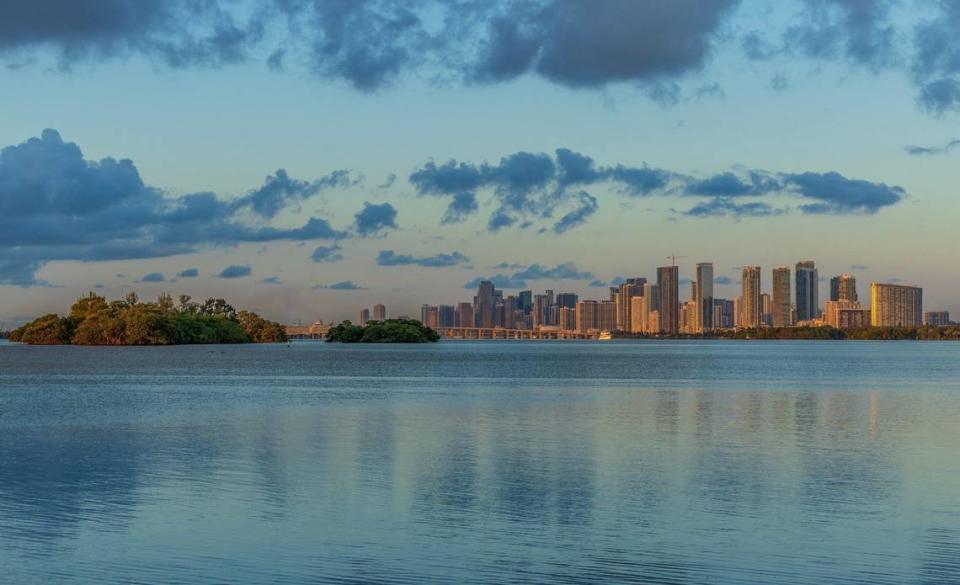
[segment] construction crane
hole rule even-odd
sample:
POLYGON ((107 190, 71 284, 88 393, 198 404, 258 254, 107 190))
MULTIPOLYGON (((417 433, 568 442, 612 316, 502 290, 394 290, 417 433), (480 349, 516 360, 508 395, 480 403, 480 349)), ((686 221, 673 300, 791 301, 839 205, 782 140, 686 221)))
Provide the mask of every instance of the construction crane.
POLYGON ((672 256, 667 256, 667 259, 670 259, 672 263, 672 267, 677 265, 677 259, 687 258, 684 256, 670 255, 672 256))

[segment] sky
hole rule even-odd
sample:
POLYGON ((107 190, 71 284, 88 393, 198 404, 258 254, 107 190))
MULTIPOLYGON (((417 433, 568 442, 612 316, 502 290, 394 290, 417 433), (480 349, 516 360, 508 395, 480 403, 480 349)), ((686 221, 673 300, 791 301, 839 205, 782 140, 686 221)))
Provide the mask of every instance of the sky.
POLYGON ((166 292, 219 297, 286 323, 355 318, 360 309, 381 301, 392 315, 419 315, 419 305, 470 301, 476 281, 488 278, 507 291, 552 289, 602 299, 610 283, 633 276, 651 277, 676 254, 682 277, 691 278, 696 262, 714 262, 718 296, 737 297, 742 265, 763 266, 763 288, 769 292, 772 267, 813 258, 823 281, 844 272, 856 275, 862 299, 873 281, 922 285, 927 309, 960 310, 960 281, 955 274, 960 164, 960 3, 942 0, 295 0, 36 0, 0 2, 0 329, 48 312, 64 312, 74 298, 91 290, 114 298, 135 290, 144 299, 166 292))

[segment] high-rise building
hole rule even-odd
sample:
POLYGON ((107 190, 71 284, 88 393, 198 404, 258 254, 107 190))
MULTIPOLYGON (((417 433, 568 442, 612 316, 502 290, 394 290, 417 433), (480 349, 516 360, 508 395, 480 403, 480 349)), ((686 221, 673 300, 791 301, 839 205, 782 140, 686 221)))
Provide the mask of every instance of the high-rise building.
POLYGON ((645 279, 635 279, 631 278, 619 286, 616 302, 617 319, 616 330, 626 331, 630 330, 631 321, 632 299, 642 294, 642 290, 643 282, 638 283, 638 280, 645 281, 645 279))
POLYGON ((614 301, 601 301, 600 306, 600 327, 601 331, 615 331, 617 327, 617 303, 614 301))
POLYGON ((644 302, 645 300, 643 296, 634 296, 631 301, 631 316, 630 333, 639 334, 645 332, 645 315, 644 302))
POLYGON ((950 317, 950 313, 947 311, 934 311, 932 312, 928 312, 924 314, 924 324, 929 326, 940 327, 948 326, 951 324, 950 317))
POLYGON ((559 326, 562 331, 573 331, 577 329, 576 316, 576 309, 564 306, 559 308, 559 326))
POLYGON ((455 316, 455 326, 462 328, 474 328, 476 324, 473 304, 468 302, 462 302, 457 305, 455 316))
POLYGON ((789 266, 781 266, 773 269, 771 309, 773 326, 778 328, 789 327, 792 325, 790 270, 789 266))
POLYGON ((361 310, 359 318, 359 326, 365 327, 370 320, 370 311, 367 307, 361 310))
POLYGON ((532 291, 528 290, 522 291, 518 294, 518 309, 522 310, 525 314, 529 314, 532 310, 533 302, 532 291))
POLYGON ((426 319, 422 320, 421 323, 426 326, 435 329, 439 328, 439 312, 437 306, 427 306, 426 319))
POLYGON ((578 295, 575 293, 559 293, 556 297, 556 303, 559 307, 563 308, 564 307, 576 310, 576 305, 578 301, 578 295))
POLYGON ((714 322, 716 328, 731 329, 735 327, 735 305, 734 301, 723 299, 714 299, 714 322))
POLYGON ((639 315, 632 315, 631 321, 635 324, 633 332, 638 333, 652 334, 659 333, 659 322, 655 325, 651 317, 652 313, 659 310, 659 291, 658 286, 650 283, 644 283, 642 296, 633 298, 634 308, 639 300, 639 315))
POLYGON ((386 307, 382 304, 374 304, 372 311, 372 320, 377 321, 386 321, 386 307))
POLYGON ((921 325, 923 317, 922 289, 917 287, 891 284, 871 283, 871 324, 876 327, 917 327, 921 325))
POLYGON ((818 272, 813 261, 801 261, 796 264, 795 269, 796 303, 797 321, 810 321, 816 319, 819 315, 819 302, 818 295, 819 281, 818 272))
POLYGON ((483 328, 490 328, 494 327, 494 301, 495 289, 493 283, 489 281, 481 281, 478 288, 475 313, 478 327, 483 328))
POLYGON ((600 302, 591 300, 578 301, 576 312, 576 327, 577 331, 585 333, 600 330, 600 302))
POLYGON ((438 308, 438 325, 442 328, 449 328, 455 326, 455 309, 453 306, 445 305, 440 305, 438 308))
POLYGON ((534 329, 544 326, 549 325, 548 318, 549 300, 547 295, 542 294, 538 294, 533 297, 533 307, 532 312, 534 329))
POLYGON ((858 302, 858 296, 856 288, 856 279, 852 276, 848 274, 843 274, 831 278, 830 284, 830 301, 839 301, 858 302))
POLYGON ((764 326, 772 326, 772 299, 769 293, 761 293, 761 324, 764 326))
POLYGON ((869 325, 870 320, 869 315, 869 311, 864 309, 858 302, 846 300, 839 300, 837 301, 829 301, 825 303, 823 318, 824 323, 835 328, 847 329, 865 327, 869 325))
POLYGON ((698 263, 696 266, 696 292, 695 299, 697 303, 696 314, 695 318, 696 322, 697 331, 702 332, 710 332, 714 327, 713 312, 714 300, 714 267, 712 263, 698 263))
POLYGON ((761 269, 757 266, 747 266, 743 268, 742 282, 741 321, 741 327, 747 329, 759 328, 762 324, 761 288, 761 269))
POLYGON ((504 298, 502 309, 503 317, 502 322, 502 326, 507 329, 516 329, 517 298, 511 295, 504 298))
POLYGON ((679 273, 677 265, 657 268, 657 284, 659 292, 659 330, 668 335, 676 335, 679 331, 679 273))

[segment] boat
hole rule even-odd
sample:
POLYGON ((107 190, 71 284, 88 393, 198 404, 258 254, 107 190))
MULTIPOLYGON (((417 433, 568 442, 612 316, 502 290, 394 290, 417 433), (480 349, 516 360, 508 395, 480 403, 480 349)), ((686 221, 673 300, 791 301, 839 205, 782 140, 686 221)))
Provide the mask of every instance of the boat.
POLYGON ((609 331, 601 331, 598 336, 598 340, 604 341, 608 341, 613 339, 612 333, 609 331))

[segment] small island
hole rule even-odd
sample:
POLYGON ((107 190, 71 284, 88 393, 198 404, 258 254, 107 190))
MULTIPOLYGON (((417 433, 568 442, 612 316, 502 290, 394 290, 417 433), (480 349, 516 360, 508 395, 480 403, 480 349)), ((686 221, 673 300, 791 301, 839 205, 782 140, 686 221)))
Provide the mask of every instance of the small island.
POLYGON ((34 345, 87 345, 102 346, 263 343, 280 343, 288 341, 284 327, 278 323, 266 320, 253 312, 236 310, 223 299, 208 299, 202 303, 192 302, 189 295, 181 295, 177 304, 169 294, 161 294, 155 302, 141 302, 134 292, 120 300, 108 301, 104 297, 91 293, 75 301, 68 315, 47 314, 11 332, 9 336, 11 341, 34 345))
POLYGON ((439 334, 433 329, 423 325, 420 321, 403 319, 388 319, 383 321, 370 321, 364 326, 355 325, 349 320, 331 328, 325 338, 327 342, 354 343, 426 343, 437 342, 440 338, 439 334))

